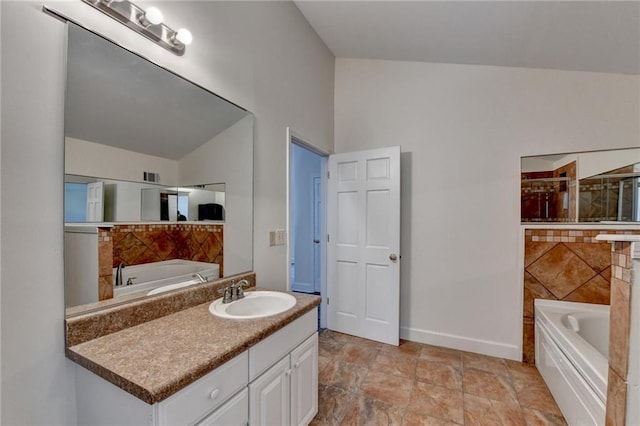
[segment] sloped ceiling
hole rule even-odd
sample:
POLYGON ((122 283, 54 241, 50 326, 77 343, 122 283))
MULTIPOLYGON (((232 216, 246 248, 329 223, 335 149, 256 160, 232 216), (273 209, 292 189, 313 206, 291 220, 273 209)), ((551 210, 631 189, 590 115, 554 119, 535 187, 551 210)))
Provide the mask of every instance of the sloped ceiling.
POLYGON ((640 1, 295 1, 296 5, 335 56, 340 57, 524 67, 630 74, 640 74, 640 1))

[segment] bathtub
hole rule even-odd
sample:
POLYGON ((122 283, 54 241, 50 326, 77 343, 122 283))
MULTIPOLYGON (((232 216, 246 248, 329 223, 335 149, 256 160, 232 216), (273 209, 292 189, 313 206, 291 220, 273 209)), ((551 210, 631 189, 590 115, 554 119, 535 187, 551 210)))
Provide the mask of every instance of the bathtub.
POLYGON ((536 365, 569 425, 604 425, 605 414, 607 387, 609 327, 609 306, 602 305, 535 299, 535 359, 536 365))
POLYGON ((177 259, 137 265, 125 266, 122 270, 122 279, 125 284, 131 279, 132 285, 115 286, 115 277, 118 269, 113 267, 114 297, 125 295, 138 292, 145 292, 142 294, 152 295, 200 283, 200 279, 196 279, 192 276, 197 272, 209 281, 219 278, 219 265, 217 264, 185 260, 177 259))

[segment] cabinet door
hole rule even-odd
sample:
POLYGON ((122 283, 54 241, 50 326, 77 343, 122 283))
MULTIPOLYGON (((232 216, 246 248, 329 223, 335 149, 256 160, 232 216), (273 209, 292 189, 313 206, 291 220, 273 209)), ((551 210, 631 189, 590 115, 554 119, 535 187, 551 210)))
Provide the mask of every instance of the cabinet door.
POLYGON ((287 355, 257 379, 249 385, 250 401, 250 416, 249 414, 250 425, 273 426, 281 426, 290 424, 290 377, 291 371, 290 366, 289 355, 287 355))
POLYGON ((291 379, 291 425, 308 425, 317 413, 318 409, 318 335, 315 333, 291 353, 291 364, 292 368, 291 379))
POLYGON ((243 426, 247 425, 248 419, 248 390, 245 388, 198 424, 198 426, 212 426, 216 425, 235 426, 243 426))

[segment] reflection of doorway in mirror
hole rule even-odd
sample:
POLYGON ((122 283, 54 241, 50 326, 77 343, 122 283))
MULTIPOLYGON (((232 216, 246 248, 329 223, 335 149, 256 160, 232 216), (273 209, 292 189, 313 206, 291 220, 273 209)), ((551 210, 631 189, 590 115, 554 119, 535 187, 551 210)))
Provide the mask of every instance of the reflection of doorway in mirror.
POLYGON ((86 207, 87 185, 86 183, 65 182, 64 191, 65 200, 64 209, 64 219, 65 223, 71 223, 86 222, 86 207))
MULTIPOLYGON (((186 221, 189 216, 189 194, 179 194, 177 195, 169 195, 169 204, 170 212, 175 211, 176 221, 186 221), (172 208, 175 202, 175 209, 172 208)), ((174 220, 171 217, 171 212, 170 215, 170 220, 174 220)))
POLYGON ((104 186, 104 182, 96 182, 87 184, 86 211, 86 222, 102 222, 104 215, 103 202, 104 186))

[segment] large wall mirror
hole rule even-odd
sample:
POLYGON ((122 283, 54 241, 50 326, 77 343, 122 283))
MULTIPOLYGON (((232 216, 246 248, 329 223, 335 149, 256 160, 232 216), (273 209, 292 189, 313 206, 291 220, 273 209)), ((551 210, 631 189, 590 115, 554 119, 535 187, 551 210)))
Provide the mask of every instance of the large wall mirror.
POLYGON ((65 301, 68 315, 101 308, 252 270, 253 262, 253 115, 244 109, 82 27, 68 23, 67 75, 65 103, 65 301))
POLYGON ((613 150, 525 157, 521 158, 521 219, 522 223, 541 222, 598 222, 613 223, 640 222, 640 148, 613 150))

